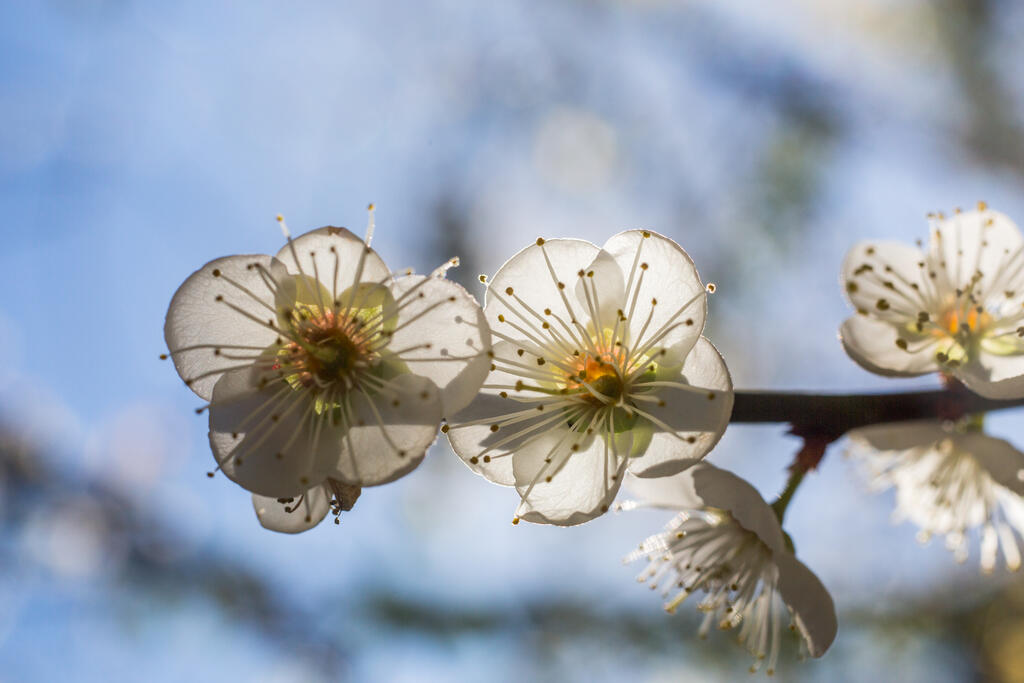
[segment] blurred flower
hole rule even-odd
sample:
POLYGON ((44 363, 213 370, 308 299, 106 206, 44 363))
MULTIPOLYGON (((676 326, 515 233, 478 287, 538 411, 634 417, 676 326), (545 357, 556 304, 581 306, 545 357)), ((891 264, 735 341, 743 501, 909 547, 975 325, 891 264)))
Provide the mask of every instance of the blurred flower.
POLYGON ((981 568, 987 572, 993 571, 1000 547, 1008 569, 1017 570, 1021 563, 1017 534, 1024 536, 1024 455, 1006 441, 980 433, 980 425, 969 419, 956 424, 928 421, 877 425, 851 431, 849 455, 864 465, 874 490, 896 489, 896 521, 908 519, 921 528, 920 538, 923 542, 936 534, 945 536, 947 546, 962 563, 968 556, 968 529, 981 529, 981 568))
POLYGON ((491 372, 478 398, 460 414, 451 416, 447 432, 455 451, 475 471, 496 483, 515 486, 522 499, 515 519, 565 525, 583 523, 607 511, 627 468, 638 476, 666 476, 697 463, 718 441, 728 422, 732 405, 732 386, 727 368, 714 346, 701 335, 706 316, 706 291, 689 256, 671 239, 646 231, 632 230, 615 235, 601 248, 580 239, 538 240, 502 265, 487 289, 485 312, 497 340, 491 372))
POLYGON ((1024 239, 1011 219, 979 203, 978 210, 931 218, 931 236, 926 250, 895 242, 860 243, 849 251, 842 268, 842 279, 848 298, 859 314, 847 319, 840 329, 841 340, 849 356, 867 370, 883 375, 910 376, 938 371, 951 374, 979 394, 992 398, 1015 398, 1024 396, 1024 239))
POLYGON ((706 615, 698 633, 703 639, 713 624, 724 630, 740 626, 739 641, 756 658, 750 670, 755 672, 766 662, 766 673, 774 674, 780 647, 782 625, 787 613, 791 618, 789 628, 800 635, 800 653, 821 657, 836 637, 837 623, 832 599, 820 580, 793 555, 791 544, 771 507, 749 483, 731 473, 703 463, 673 477, 654 480, 629 477, 626 488, 641 498, 641 503, 624 503, 622 509, 649 506, 681 510, 662 533, 650 537, 624 559, 628 562, 646 558, 649 566, 636 578, 655 589, 661 584, 667 612, 672 613, 691 594, 700 591, 705 594, 696 607, 706 615))
POLYGON ((396 279, 369 245, 373 225, 372 212, 366 242, 343 228, 325 227, 292 239, 282 223, 288 243, 275 257, 260 255, 229 256, 210 262, 187 279, 174 296, 167 315, 165 337, 176 368, 190 389, 209 401, 210 443, 220 470, 251 492, 274 499, 304 499, 306 492, 332 480, 359 487, 387 483, 415 469, 434 440, 444 410, 458 410, 473 398, 487 372, 490 341, 480 308, 468 292, 443 277, 444 267, 429 276, 407 275, 396 279))

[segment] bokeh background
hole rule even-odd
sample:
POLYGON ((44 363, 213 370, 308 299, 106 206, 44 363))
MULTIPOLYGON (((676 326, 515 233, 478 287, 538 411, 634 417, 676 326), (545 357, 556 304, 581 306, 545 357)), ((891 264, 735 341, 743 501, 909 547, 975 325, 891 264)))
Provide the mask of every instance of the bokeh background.
MULTIPOLYGON (((642 227, 668 234, 692 254, 705 280, 717 282, 706 334, 724 351, 737 387, 845 391, 931 387, 933 379, 892 381, 870 376, 843 357, 835 329, 848 313, 836 279, 847 246, 868 236, 911 240, 926 235, 925 212, 973 205, 978 198, 1024 222, 1024 5, 1007 0, 882 1, 583 0, 267 2, 42 0, 0 4, 0 273, 0 681, 312 681, 733 680, 745 674, 750 658, 723 633, 697 641, 695 609, 669 617, 620 558, 669 517, 653 510, 611 514, 573 530, 510 524, 516 495, 476 477, 440 442, 413 476, 365 493, 354 510, 297 538, 265 532, 256 522, 247 494, 222 477, 209 480, 205 419, 193 415, 198 402, 159 355, 166 304, 181 281, 205 261, 232 253, 274 253, 282 242, 273 216, 283 212, 295 232, 330 223, 362 231, 368 201, 378 205, 375 246, 390 265, 427 271, 456 253, 464 262, 452 275, 480 294, 476 279, 538 236, 603 240, 621 229, 642 227)), ((1024 680, 1024 583, 1003 571, 980 577, 976 551, 962 567, 937 543, 918 545, 912 525, 890 523, 893 496, 871 494, 839 444, 797 493, 786 520, 800 555, 833 593, 840 615, 840 637, 822 661, 780 663, 780 680, 1024 680)), ((746 476, 769 498, 779 491, 798 443, 777 426, 732 426, 709 460, 746 476)), ((991 431, 1024 446, 1020 411, 990 419, 991 431)))

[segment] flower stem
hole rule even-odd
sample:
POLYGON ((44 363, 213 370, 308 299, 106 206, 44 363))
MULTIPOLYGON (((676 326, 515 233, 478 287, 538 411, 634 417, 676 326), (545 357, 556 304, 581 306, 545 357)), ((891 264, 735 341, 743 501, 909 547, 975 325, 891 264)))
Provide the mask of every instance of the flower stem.
POLYGON ((790 469, 790 474, 784 489, 777 498, 771 505, 771 507, 781 526, 787 506, 804 478, 806 471, 803 467, 795 466, 790 469))

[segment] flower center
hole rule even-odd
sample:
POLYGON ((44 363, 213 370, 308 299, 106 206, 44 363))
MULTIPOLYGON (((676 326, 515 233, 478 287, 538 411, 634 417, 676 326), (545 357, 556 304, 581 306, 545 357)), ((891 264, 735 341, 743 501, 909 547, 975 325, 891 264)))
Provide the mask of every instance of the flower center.
MULTIPOLYGON (((622 396, 624 387, 612 354, 603 354, 596 358, 587 353, 575 366, 575 372, 567 378, 566 386, 569 390, 584 388, 584 383, 600 394, 617 403, 622 396)), ((588 392, 584 399, 597 405, 603 405, 602 400, 588 392)))
POLYGON ((942 318, 942 328, 948 332, 951 337, 967 338, 977 335, 983 335, 994 321, 993 316, 980 307, 973 307, 968 310, 953 308, 946 311, 942 318))
POLYGON ((346 387, 350 386, 357 370, 369 366, 375 355, 371 349, 371 341, 362 332, 363 323, 356 317, 347 317, 330 310, 322 312, 305 309, 300 314, 292 316, 291 327, 294 340, 279 349, 275 358, 274 369, 283 371, 287 382, 296 388, 314 386, 325 387, 340 383, 346 387))

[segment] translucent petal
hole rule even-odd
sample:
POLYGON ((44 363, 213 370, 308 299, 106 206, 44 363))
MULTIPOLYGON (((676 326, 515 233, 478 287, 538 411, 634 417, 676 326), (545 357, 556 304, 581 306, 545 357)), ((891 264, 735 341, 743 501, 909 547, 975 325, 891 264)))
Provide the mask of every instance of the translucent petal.
POLYGON ((938 343, 929 339, 909 341, 906 350, 897 345, 897 339, 908 337, 894 325, 861 315, 856 315, 847 319, 840 328, 840 339, 848 355, 863 368, 873 373, 890 376, 915 376, 939 370, 935 358, 938 343))
MULTIPOLYGON (((455 452, 473 470, 495 483, 508 486, 514 483, 511 453, 517 450, 523 443, 551 427, 553 411, 559 410, 557 397, 527 389, 515 390, 521 376, 504 371, 502 360, 527 364, 535 363, 536 356, 525 352, 521 357, 516 349, 531 349, 531 345, 501 341, 494 344, 495 367, 486 378, 485 386, 469 405, 448 420, 449 427, 447 435, 455 452), (506 417, 515 421, 494 431, 492 426, 502 422, 506 417)), ((536 382, 530 381, 523 385, 534 386, 536 382)))
POLYGON ((620 267, 608 252, 600 250, 592 262, 585 267, 583 277, 576 276, 574 291, 579 310, 588 312, 587 316, 594 325, 593 330, 614 329, 620 311, 625 308, 625 284, 620 267))
POLYGON ((606 512, 620 487, 624 472, 625 457, 616 457, 604 438, 600 437, 587 439, 565 438, 567 428, 552 429, 543 437, 520 449, 514 457, 516 487, 523 499, 516 515, 527 521, 565 526, 583 523, 606 512), (572 444, 579 444, 580 451, 571 451, 572 444))
POLYGON ((650 231, 630 230, 615 235, 607 241, 603 248, 613 256, 621 269, 627 284, 625 311, 628 317, 630 339, 626 345, 635 348, 663 333, 658 345, 664 347, 681 346, 684 353, 699 338, 704 326, 706 315, 706 299, 705 288, 689 255, 673 240, 650 231), (643 339, 638 338, 646 323, 643 339))
POLYGON ((814 573, 786 550, 774 552, 773 559, 779 570, 777 589, 784 603, 792 610, 796 626, 807 642, 808 650, 813 657, 821 657, 831 645, 835 638, 838 626, 833 600, 825 587, 814 573))
POLYGON ((984 290, 990 283, 995 284, 1003 265, 1010 254, 1021 246, 1022 238, 1017 226, 1005 214, 988 209, 982 211, 974 210, 953 215, 934 224, 931 244, 932 254, 943 262, 951 284, 957 288, 966 289, 977 272, 981 274, 980 287, 984 290))
POLYGON ((899 451, 922 447, 929 447, 941 440, 951 436, 950 432, 942 427, 942 422, 935 420, 921 420, 895 423, 878 424, 851 430, 847 435, 853 442, 878 451, 899 451))
POLYGON ((455 414, 473 400, 487 375, 491 362, 488 352, 490 348, 490 333, 480 307, 472 296, 457 284, 442 278, 415 275, 396 279, 393 291, 400 303, 400 309, 388 352, 400 354, 400 358, 414 374, 429 378, 439 387, 444 414, 455 414))
POLYGON ((329 477, 357 486, 372 486, 387 483, 403 476, 417 467, 435 439, 441 416, 441 407, 438 389, 429 379, 405 373, 390 379, 394 392, 369 395, 355 391, 348 394, 347 422, 351 425, 347 431, 333 432, 335 450, 340 451, 329 477))
POLYGON ((878 319, 897 323, 902 325, 916 321, 919 312, 934 312, 934 306, 928 297, 934 291, 933 285, 926 283, 927 272, 924 253, 918 248, 898 242, 884 241, 860 242, 848 251, 841 268, 841 280, 844 293, 854 308, 878 319))
POLYGON ((975 359, 965 365, 955 369, 953 374, 974 392, 987 398, 998 399, 1014 399, 1024 397, 1024 355, 999 355, 980 350, 975 359))
POLYGON ((638 407, 658 421, 653 423, 654 436, 644 455, 630 461, 629 471, 639 476, 664 476, 673 474, 690 466, 703 457, 715 446, 727 427, 732 412, 733 398, 731 379, 721 355, 706 338, 701 337, 686 358, 679 375, 666 377, 659 373, 658 380, 688 384, 690 388, 656 387, 650 395, 657 397, 664 405, 647 402, 637 402, 638 407), (672 434, 665 432, 665 427, 671 428, 672 434))
POLYGON ((500 315, 520 325, 531 321, 535 326, 541 323, 526 307, 543 317, 545 309, 549 309, 551 318, 559 318, 569 325, 575 319, 585 324, 588 317, 585 310, 576 302, 573 288, 578 278, 578 271, 587 268, 594 260, 599 250, 596 246, 583 240, 567 239, 555 239, 544 242, 543 246, 531 245, 512 257, 499 269, 490 283, 485 299, 486 318, 496 331, 513 336, 518 336, 513 328, 498 321, 500 315), (558 288, 560 282, 565 288, 558 288), (513 294, 506 293, 511 288, 513 294))
POLYGON ((337 296, 358 282, 386 282, 390 277, 390 271, 376 252, 366 246, 363 240, 344 228, 324 227, 306 233, 293 239, 291 245, 285 245, 276 256, 292 274, 302 274, 317 279, 333 296, 337 296))
POLYGON ((1024 454, 1007 441, 989 436, 982 433, 968 433, 955 436, 956 447, 971 454, 974 459, 996 483, 1019 495, 1024 495, 1024 454))
POLYGON ((254 367, 225 373, 214 387, 209 416, 211 449, 223 473, 244 488, 254 493, 274 498, 295 496, 323 481, 336 457, 337 448, 329 435, 338 429, 315 412, 311 394, 306 391, 297 391, 283 381, 271 382, 260 388, 258 374, 254 367))
POLYGON ((166 317, 164 332, 170 355, 180 376, 195 393, 208 400, 222 371, 244 364, 245 360, 232 359, 228 356, 255 355, 274 341, 278 334, 271 326, 275 321, 273 282, 264 279, 267 272, 273 271, 275 277, 284 275, 283 265, 264 255, 239 255, 217 259, 208 263, 187 278, 172 298, 166 317), (252 266, 257 263, 264 271, 252 266))
POLYGON ((728 511, 742 527, 756 534, 766 546, 775 551, 785 550, 785 544, 779 523, 773 511, 753 486, 733 473, 702 462, 679 474, 670 477, 650 478, 628 477, 626 484, 628 490, 649 505, 679 510, 687 510, 711 507, 728 511))
POLYGON ((278 499, 257 495, 252 496, 253 506, 260 524, 269 530, 292 534, 300 533, 316 526, 326 515, 330 508, 330 496, 325 486, 315 486, 289 503, 280 503, 278 499))

